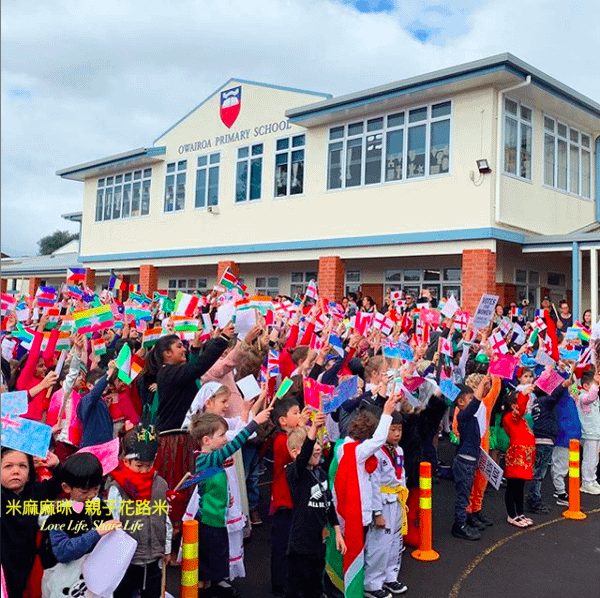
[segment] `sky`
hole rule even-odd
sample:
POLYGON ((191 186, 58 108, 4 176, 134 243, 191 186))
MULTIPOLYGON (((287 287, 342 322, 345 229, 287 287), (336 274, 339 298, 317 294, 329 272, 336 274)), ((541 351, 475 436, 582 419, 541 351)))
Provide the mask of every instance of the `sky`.
POLYGON ((35 255, 39 238, 58 230, 78 231, 78 225, 63 220, 59 215, 82 210, 83 184, 56 177, 56 170, 151 144, 153 140, 229 79, 233 77, 341 95, 505 52, 512 54, 594 100, 600 102, 600 2, 596 0, 461 0, 443 3, 393 0, 117 0, 94 3, 69 0, 3 0, 1 27, 1 249, 10 255, 35 255))

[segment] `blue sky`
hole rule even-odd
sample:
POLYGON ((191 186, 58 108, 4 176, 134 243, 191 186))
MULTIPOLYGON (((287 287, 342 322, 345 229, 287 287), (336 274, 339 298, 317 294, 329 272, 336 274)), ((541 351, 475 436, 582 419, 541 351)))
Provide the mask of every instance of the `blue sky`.
POLYGON ((75 226, 61 219, 60 214, 82 210, 83 185, 54 176, 58 169, 150 144, 153 140, 232 76, 340 95, 508 51, 591 98, 600 101, 600 54, 592 26, 600 22, 600 3, 596 0, 487 0, 444 3, 391 0, 185 0, 169 3, 147 0, 108 0, 83 6, 70 0, 6 0, 2 5, 1 36, 1 133, 2 251, 15 255, 37 253, 37 239, 58 229, 77 230, 75 226))

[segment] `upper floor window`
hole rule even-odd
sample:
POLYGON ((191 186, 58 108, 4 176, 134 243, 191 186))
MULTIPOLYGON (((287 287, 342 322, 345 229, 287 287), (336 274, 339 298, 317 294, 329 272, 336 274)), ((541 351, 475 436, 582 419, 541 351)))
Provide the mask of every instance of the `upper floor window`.
POLYGON ((150 192, 152 168, 144 169, 106 177, 98 180, 96 202, 96 208, 95 221, 102 221, 125 218, 149 214, 150 200, 150 192))
POLYGON ((219 184, 219 175, 220 153, 214 153, 208 156, 198 156, 197 160, 196 181, 195 204, 195 208, 202 208, 208 206, 214 206, 218 205, 219 184))
POLYGON ((186 180, 187 160, 182 160, 177 162, 167 163, 167 173, 165 183, 164 212, 180 211, 185 209, 185 196, 186 180))
POLYGON ((235 199, 236 203, 241 202, 260 199, 261 195, 262 173, 262 166, 263 144, 259 143, 251 146, 239 147, 237 153, 236 178, 236 192, 235 199))
POLYGON ((276 140, 274 197, 280 197, 299 194, 303 194, 303 181, 305 150, 305 134, 294 136, 276 140))
POLYGON ((522 104, 505 97, 504 110, 504 172, 531 181, 532 145, 532 110, 522 104))
POLYGON ((591 196, 591 136, 549 117, 545 115, 544 120, 544 184, 555 188, 588 198, 591 196))
POLYGON ((336 189, 445 174, 449 172, 450 146, 451 102, 446 101, 405 111, 334 127, 329 130, 327 189, 336 189))

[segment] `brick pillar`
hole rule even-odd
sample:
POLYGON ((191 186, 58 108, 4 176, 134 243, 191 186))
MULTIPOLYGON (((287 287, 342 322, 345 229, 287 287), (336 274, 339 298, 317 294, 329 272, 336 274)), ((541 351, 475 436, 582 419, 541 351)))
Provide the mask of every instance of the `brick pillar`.
POLYGON ((40 286, 41 280, 40 278, 30 278, 29 281, 29 295, 33 298, 35 295, 37 288, 40 286))
POLYGON ((141 288, 141 292, 146 294, 152 296, 157 289, 157 268, 152 265, 146 264, 140 265, 139 272, 139 283, 141 288))
POLYGON ((338 256, 321 256, 319 259, 318 284, 319 288, 319 295, 333 301, 341 301, 344 295, 345 269, 345 262, 338 256))
POLYGON ((483 293, 496 294, 496 254, 490 250, 486 249, 478 249, 474 250, 463 250, 462 255, 462 304, 463 308, 472 314, 476 309, 483 293))
POLYGON ((0 280, 1 290, 2 293, 6 293, 7 291, 7 279, 4 278, 0 280))
POLYGON ((95 291, 96 285, 96 271, 92 269, 86 269, 86 273, 84 282, 85 286, 95 291))
POLYGON ((516 285, 511 283, 497 283, 496 286, 496 293, 499 297, 499 304, 507 308, 511 302, 517 302, 517 294, 516 285))
POLYGON ((236 278, 240 278, 240 267, 236 262, 232 261, 219 261, 217 269, 217 285, 221 279, 222 275, 227 268, 233 273, 236 278))

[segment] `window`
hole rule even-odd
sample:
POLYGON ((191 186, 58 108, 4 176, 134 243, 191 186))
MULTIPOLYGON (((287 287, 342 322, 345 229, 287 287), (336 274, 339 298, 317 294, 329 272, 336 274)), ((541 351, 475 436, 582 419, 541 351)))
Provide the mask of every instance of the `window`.
POLYGON ((405 290, 414 294, 417 299, 420 295, 422 290, 429 290, 435 299, 440 298, 440 295, 447 298, 453 294, 460 303, 461 289, 461 276, 462 272, 460 268, 426 268, 424 269, 391 269, 385 271, 384 292, 399 290, 405 290))
POLYGON ((183 278, 179 279, 169 279, 168 284, 168 293, 170 299, 174 299, 178 291, 189 293, 193 293, 197 291, 204 292, 207 288, 208 283, 207 278, 183 278))
POLYGON ((220 153, 215 153, 208 156, 198 156, 197 161, 195 198, 195 207, 200 208, 218 205, 219 183, 219 175, 220 153))
POLYGON ((279 277, 256 277, 255 282, 255 294, 260 295, 275 297, 279 294, 279 277))
POLYGON ((146 169, 135 171, 107 177, 98 180, 96 200, 96 208, 95 221, 102 221, 128 218, 132 216, 148 215, 150 207, 150 190, 152 171, 151 167, 146 169))
POLYGON ((548 280, 548 284, 549 286, 565 288, 566 286, 566 278, 565 274, 558 273, 548 272, 547 276, 548 280))
POLYGON ((236 194, 235 199, 236 203, 260 199, 261 195, 262 169, 262 165, 263 143, 238 148, 236 175, 236 194))
POLYGON ((327 175, 327 189, 337 189, 446 174, 449 170, 450 144, 451 101, 417 108, 407 111, 333 127, 329 131, 327 175))
POLYGON ((305 135, 302 134, 277 140, 276 144, 274 193, 275 197, 282 197, 290 195, 303 194, 303 179, 305 152, 304 148, 305 144, 305 135))
POLYGON ((544 116, 544 184, 548 186, 584 197, 590 198, 591 188, 591 136, 557 121, 549 116, 544 116))
POLYGON ((317 281, 318 273, 315 271, 311 271, 307 272, 291 272, 291 279, 290 294, 292 297, 296 296, 303 296, 310 281, 312 280, 317 281))
POLYGON ((164 212, 168 212, 181 211, 185 209, 185 194, 186 180, 187 160, 180 161, 167 164, 167 173, 165 183, 164 212))
POLYGON ((505 97, 504 112, 504 172, 531 181, 532 141, 532 109, 505 97))
POLYGON ((529 300, 529 304, 535 308, 539 305, 539 299, 540 279, 539 272, 533 271, 521 270, 517 269, 515 272, 515 281, 516 285, 518 302, 520 303, 525 299, 529 300))
POLYGON ((361 287, 361 270, 346 270, 345 277, 345 291, 346 295, 351 292, 358 293, 361 287))

